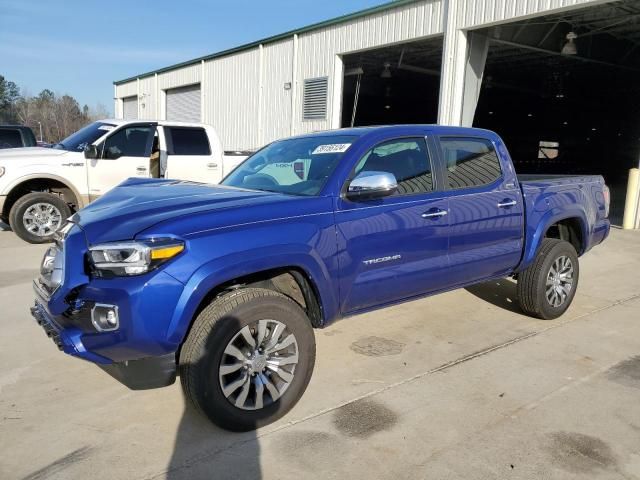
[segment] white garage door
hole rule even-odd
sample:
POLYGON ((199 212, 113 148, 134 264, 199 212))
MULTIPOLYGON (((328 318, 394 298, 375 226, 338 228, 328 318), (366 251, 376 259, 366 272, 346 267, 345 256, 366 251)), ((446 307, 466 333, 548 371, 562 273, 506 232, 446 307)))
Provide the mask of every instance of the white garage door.
POLYGON ((201 95, 200 84, 166 90, 166 119, 173 121, 193 122, 197 123, 201 121, 201 95))
POLYGON ((123 98, 123 119, 138 119, 138 109, 137 96, 132 96, 123 98))

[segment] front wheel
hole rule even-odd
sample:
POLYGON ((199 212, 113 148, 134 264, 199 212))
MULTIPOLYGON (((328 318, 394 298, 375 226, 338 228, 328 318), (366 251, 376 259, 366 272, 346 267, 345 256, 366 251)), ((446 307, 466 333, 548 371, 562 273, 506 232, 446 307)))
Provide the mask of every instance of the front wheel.
POLYGON ((526 269, 518 275, 517 287, 519 303, 523 311, 532 316, 543 319, 554 319, 563 314, 569 307, 575 295, 579 277, 579 265, 578 258, 575 248, 568 242, 556 239, 545 238, 533 263, 526 269))
POLYGON ((53 235, 66 221, 71 214, 69 206, 58 196, 50 193, 40 192, 34 192, 25 195, 18 199, 12 207, 9 216, 9 222, 12 229, 21 239, 33 244, 49 242, 53 240, 53 235))
POLYGON ((180 353, 179 370, 182 385, 186 396, 194 406, 220 427, 234 431, 247 431, 272 423, 287 413, 298 401, 308 385, 315 362, 315 340, 309 319, 299 305, 289 298, 272 290, 257 288, 245 288, 234 291, 216 299, 198 315, 180 353))

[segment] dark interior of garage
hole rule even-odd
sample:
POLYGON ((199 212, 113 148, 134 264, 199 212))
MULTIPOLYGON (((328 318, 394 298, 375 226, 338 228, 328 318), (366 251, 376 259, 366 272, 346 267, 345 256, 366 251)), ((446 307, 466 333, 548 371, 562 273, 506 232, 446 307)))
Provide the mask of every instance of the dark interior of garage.
POLYGON ((437 119, 438 102, 442 48, 442 37, 407 43, 345 56, 344 61, 345 74, 343 88, 342 127, 355 126, 408 123, 435 123, 437 119))
POLYGON ((506 141, 519 173, 601 174, 612 188, 612 216, 615 222, 621 217, 628 169, 637 167, 640 156, 640 30, 640 2, 633 0, 613 3, 488 29, 483 33, 491 37, 474 126, 496 130, 506 141))
MULTIPOLYGON (((618 223, 622 215, 628 170, 639 165, 640 149, 640 0, 621 0, 600 5, 493 27, 473 32, 490 38, 484 73, 473 125, 497 131, 506 141, 519 173, 572 174, 602 174, 612 190, 612 219, 618 223)), ((439 37, 347 55, 343 58, 345 70, 341 126, 437 122, 438 99, 443 39, 439 37)))

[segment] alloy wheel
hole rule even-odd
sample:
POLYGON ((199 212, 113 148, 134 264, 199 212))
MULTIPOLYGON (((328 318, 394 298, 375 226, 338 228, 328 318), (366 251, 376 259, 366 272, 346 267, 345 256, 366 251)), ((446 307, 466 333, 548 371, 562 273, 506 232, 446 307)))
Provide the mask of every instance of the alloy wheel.
POLYGON ((574 277, 573 279, 574 269, 572 263, 569 257, 565 256, 559 256, 553 263, 548 273, 546 281, 546 296, 548 303, 554 307, 558 307, 564 304, 570 293, 573 286, 574 277))
POLYGON ((295 370, 298 363, 298 345, 294 334, 289 331, 284 323, 269 319, 263 319, 246 326, 238 331, 225 348, 219 369, 219 382, 224 395, 230 403, 243 410, 257 410, 269 405, 278 400, 290 386, 294 378, 295 370))
POLYGON ((45 237, 51 235, 60 228, 62 221, 62 215, 60 211, 55 205, 48 203, 40 202, 32 205, 27 208, 23 216, 23 225, 27 231, 39 237, 45 237))

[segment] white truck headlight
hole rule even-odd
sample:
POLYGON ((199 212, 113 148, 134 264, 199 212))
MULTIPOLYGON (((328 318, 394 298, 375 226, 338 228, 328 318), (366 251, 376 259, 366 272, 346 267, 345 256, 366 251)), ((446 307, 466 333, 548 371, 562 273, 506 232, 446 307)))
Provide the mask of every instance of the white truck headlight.
POLYGON ((185 247, 183 242, 173 239, 162 239, 158 240, 122 242, 101 244, 90 247, 89 252, 89 261, 93 274, 100 277, 125 276, 139 275, 150 271, 182 252, 185 247))

